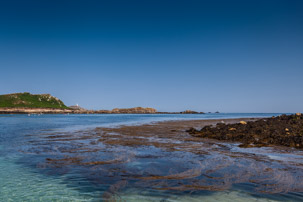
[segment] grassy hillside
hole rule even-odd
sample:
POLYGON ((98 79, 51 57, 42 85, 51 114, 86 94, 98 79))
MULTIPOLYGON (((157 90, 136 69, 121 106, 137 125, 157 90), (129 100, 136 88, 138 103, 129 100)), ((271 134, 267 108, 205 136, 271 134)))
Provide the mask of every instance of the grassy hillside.
POLYGON ((52 96, 49 94, 40 94, 20 93, 14 93, 16 94, 12 94, 0 95, 0 107, 16 107, 37 108, 52 108, 67 109, 67 108, 63 102, 57 98, 52 96))

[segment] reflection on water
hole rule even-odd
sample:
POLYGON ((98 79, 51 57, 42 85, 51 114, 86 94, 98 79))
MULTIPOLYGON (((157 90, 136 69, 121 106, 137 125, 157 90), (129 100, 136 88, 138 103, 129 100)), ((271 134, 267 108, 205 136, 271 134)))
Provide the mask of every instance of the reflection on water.
MULTIPOLYGON (((42 121, 35 120, 34 124, 20 125, 24 129, 23 133, 19 128, 10 128, 1 131, 0 184, 0 201, 14 200, 13 201, 31 200, 90 201, 219 201, 266 201, 277 200, 302 201, 303 183, 302 179, 303 175, 302 152, 294 149, 276 148, 238 148, 235 144, 218 142, 191 137, 184 133, 181 126, 174 125, 170 127, 162 123, 118 128, 107 128, 67 130, 53 127, 61 124, 56 122, 46 123, 42 121), (32 131, 27 127, 33 127, 32 131)), ((16 127, 19 123, 14 125, 10 119, 12 126, 16 127)))

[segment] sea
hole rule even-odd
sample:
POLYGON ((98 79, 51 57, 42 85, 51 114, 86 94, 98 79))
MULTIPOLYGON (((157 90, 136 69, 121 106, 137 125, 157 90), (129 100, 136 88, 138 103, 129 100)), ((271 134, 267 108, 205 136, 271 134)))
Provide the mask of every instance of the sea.
MULTIPOLYGON (((210 114, 87 114, 52 115, 48 114, 36 115, 21 114, 17 115, 0 115, 0 201, 159 201, 163 202, 168 201, 303 201, 303 165, 303 154, 300 150, 285 148, 240 148, 237 144, 229 143, 223 143, 200 154, 182 151, 171 151, 152 146, 105 145, 98 142, 99 135, 93 136, 95 128, 106 127, 118 127, 122 125, 138 125, 173 120, 193 120, 259 117, 273 117, 281 114, 257 113, 214 113, 210 114)), ((187 143, 182 141, 180 145, 187 143)))

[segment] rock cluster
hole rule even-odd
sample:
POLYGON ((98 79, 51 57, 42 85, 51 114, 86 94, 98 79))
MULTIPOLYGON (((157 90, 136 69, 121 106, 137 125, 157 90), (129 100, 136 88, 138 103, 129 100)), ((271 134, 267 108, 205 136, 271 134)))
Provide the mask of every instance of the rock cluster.
POLYGON ((199 112, 190 110, 186 110, 179 113, 182 114, 204 114, 204 112, 199 112))
POLYGON ((83 108, 78 105, 72 105, 74 106, 69 106, 70 109, 74 110, 87 111, 87 110, 83 108))
POLYGON ((256 147, 276 145, 299 148, 303 148, 303 115, 298 113, 293 115, 283 115, 276 117, 260 119, 256 121, 252 121, 248 122, 241 121, 240 123, 233 124, 229 124, 219 123, 214 126, 206 126, 200 130, 192 128, 187 131, 192 135, 197 137, 217 139, 218 140, 223 140, 241 142, 241 147, 256 147))
POLYGON ((146 108, 140 107, 137 107, 133 108, 116 108, 112 110, 111 109, 111 113, 118 114, 122 113, 125 114, 152 114, 157 112, 157 110, 153 108, 146 108))

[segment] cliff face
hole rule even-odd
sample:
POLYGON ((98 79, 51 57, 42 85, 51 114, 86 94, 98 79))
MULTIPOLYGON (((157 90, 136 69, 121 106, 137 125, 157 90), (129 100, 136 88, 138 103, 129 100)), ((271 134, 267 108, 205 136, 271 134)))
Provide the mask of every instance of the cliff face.
POLYGON ((49 94, 40 94, 20 93, 16 93, 12 94, 0 95, 0 107, 3 108, 42 108, 61 109, 68 109, 63 102, 59 99, 49 94))

